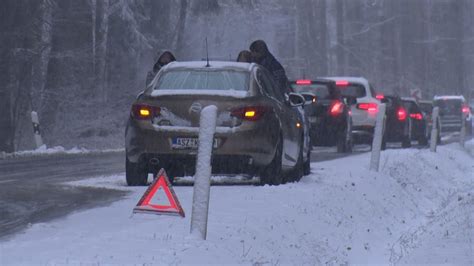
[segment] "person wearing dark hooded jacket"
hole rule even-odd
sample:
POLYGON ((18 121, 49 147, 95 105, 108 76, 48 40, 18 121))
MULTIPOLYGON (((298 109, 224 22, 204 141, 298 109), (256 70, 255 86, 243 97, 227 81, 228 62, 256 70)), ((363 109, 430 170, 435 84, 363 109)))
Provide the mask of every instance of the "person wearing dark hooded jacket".
POLYGON ((152 70, 148 72, 146 79, 146 86, 148 86, 162 67, 171 62, 176 61, 176 59, 173 54, 169 51, 166 51, 162 53, 153 67, 153 69, 152 70))
POLYGON ((266 44, 263 40, 256 40, 250 45, 250 49, 252 56, 253 61, 261 65, 267 69, 273 77, 274 79, 284 92, 289 92, 288 86, 288 80, 285 71, 283 67, 271 53, 270 53, 266 44))
POLYGON ((238 62, 251 63, 252 61, 252 57, 251 52, 247 50, 244 50, 239 53, 236 61, 238 62))

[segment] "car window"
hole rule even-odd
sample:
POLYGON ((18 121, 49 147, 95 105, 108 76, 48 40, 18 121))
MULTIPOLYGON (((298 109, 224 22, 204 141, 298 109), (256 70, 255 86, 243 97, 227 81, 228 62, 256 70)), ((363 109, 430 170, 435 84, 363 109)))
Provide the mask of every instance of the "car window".
POLYGON ((347 97, 347 96, 360 98, 366 96, 366 91, 364 86, 360 84, 356 84, 352 83, 351 84, 342 86, 337 86, 337 89, 341 92, 341 96, 343 97, 347 97))
POLYGON ((434 103, 434 105, 440 108, 440 112, 443 113, 456 114, 461 112, 461 100, 452 99, 444 100, 446 99, 442 99, 440 100, 436 100, 434 103))
POLYGON ((249 87, 248 85, 249 81, 249 73, 244 71, 224 70, 194 70, 182 70, 165 72, 159 79, 154 89, 157 90, 229 90, 248 91, 249 87))
POLYGON ((369 85, 370 92, 372 97, 375 97, 376 93, 376 92, 372 84, 369 85))
POLYGON ((294 91, 299 93, 304 92, 308 92, 312 93, 316 95, 318 99, 331 99, 334 97, 332 97, 330 88, 328 84, 314 83, 306 85, 300 85, 292 82, 291 87, 294 91))

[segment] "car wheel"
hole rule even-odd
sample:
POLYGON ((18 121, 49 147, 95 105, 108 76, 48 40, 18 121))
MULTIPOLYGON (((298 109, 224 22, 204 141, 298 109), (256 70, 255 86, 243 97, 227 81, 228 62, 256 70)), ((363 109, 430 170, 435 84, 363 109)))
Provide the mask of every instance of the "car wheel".
POLYGON ((428 140, 426 136, 420 136, 418 139, 418 144, 422 146, 427 146, 428 144, 428 140))
POLYGON ((404 137, 402 141, 402 148, 407 148, 411 147, 411 141, 409 137, 404 137))
POLYGON ((297 182, 301 179, 304 174, 304 164, 305 164, 303 156, 303 143, 300 148, 300 150, 297 162, 294 167, 289 176, 288 180, 284 180, 286 181, 293 182, 297 182))
POLYGON ((349 121, 348 126, 346 129, 345 143, 344 152, 351 153, 353 150, 353 139, 352 132, 351 121, 350 123, 349 121))
POLYGON ((270 164, 265 167, 264 168, 260 175, 260 176, 261 182, 260 180, 261 185, 269 184, 270 185, 279 185, 283 182, 282 163, 282 156, 283 150, 282 152, 283 146, 281 138, 276 148, 275 155, 273 159, 270 164))
POLYGON ((345 152, 346 139, 345 134, 344 135, 340 135, 337 139, 336 145, 337 149, 338 154, 339 153, 341 153, 345 152))
POLYGON ((145 166, 139 163, 133 163, 128 160, 128 158, 126 158, 126 181, 128 186, 143 186, 147 184, 147 180, 148 174, 145 166))
POLYGON ((311 165, 310 167, 311 159, 311 148, 308 152, 307 159, 305 163, 304 162, 303 171, 304 175, 309 175, 311 172, 311 165))

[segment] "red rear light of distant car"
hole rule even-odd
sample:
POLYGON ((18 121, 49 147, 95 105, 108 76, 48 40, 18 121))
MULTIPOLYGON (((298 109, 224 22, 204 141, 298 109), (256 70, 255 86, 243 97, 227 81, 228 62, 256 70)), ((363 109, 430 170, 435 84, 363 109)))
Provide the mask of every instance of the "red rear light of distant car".
POLYGON ((470 111, 469 106, 465 105, 462 107, 462 111, 464 114, 468 114, 470 111))
POLYGON ((384 94, 377 94, 376 97, 376 99, 380 100, 384 99, 384 94))
POLYGON ((410 117, 416 120, 421 120, 423 119, 423 115, 420 113, 414 113, 410 114, 410 117))
POLYGON ((339 101, 334 101, 330 108, 330 115, 335 116, 342 114, 344 109, 343 103, 339 101))
POLYGON ((145 120, 150 119, 160 114, 160 108, 158 107, 153 107, 148 105, 142 104, 136 104, 132 106, 132 113, 133 117, 139 120, 145 120))
POLYGON ((297 80, 296 83, 298 85, 310 85, 313 83, 311 82, 313 81, 304 79, 302 80, 297 80))
POLYGON ((337 81, 336 82, 336 86, 348 86, 349 84, 349 82, 345 80, 339 80, 337 81))
POLYGON ((378 105, 375 103, 361 103, 356 105, 358 109, 367 111, 371 113, 374 113, 378 111, 378 105))
POLYGON ((407 114, 406 110, 402 107, 400 107, 397 111, 397 118, 399 121, 403 121, 406 120, 407 116, 407 114))
POLYGON ((264 114, 268 112, 269 109, 267 107, 259 106, 252 106, 248 107, 243 107, 235 109, 231 112, 231 115, 238 118, 249 121, 257 121, 264 116, 264 114))

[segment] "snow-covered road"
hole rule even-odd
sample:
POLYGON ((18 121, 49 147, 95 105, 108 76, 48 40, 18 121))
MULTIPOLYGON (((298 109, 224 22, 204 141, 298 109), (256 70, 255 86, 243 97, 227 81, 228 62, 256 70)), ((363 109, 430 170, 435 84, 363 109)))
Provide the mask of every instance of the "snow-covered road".
POLYGON ((435 154, 426 149, 405 149, 387 150, 382 153, 380 174, 368 171, 370 153, 366 153, 340 159, 312 164, 312 174, 295 183, 274 187, 237 186, 227 187, 212 187, 207 241, 192 240, 189 235, 192 187, 174 187, 187 215, 185 218, 139 214, 132 215, 132 210, 146 188, 142 187, 130 188, 125 186, 123 174, 68 183, 74 186, 87 186, 125 190, 130 192, 125 198, 108 206, 77 212, 63 219, 33 225, 24 232, 7 241, 0 243, 0 265, 23 264, 75 265, 132 264, 140 265, 167 264, 224 264, 233 263, 263 265, 371 263, 401 264, 406 263, 445 263, 459 265, 473 265, 474 261, 474 177, 473 140, 467 143, 468 151, 461 149, 457 143, 441 146, 435 154))

